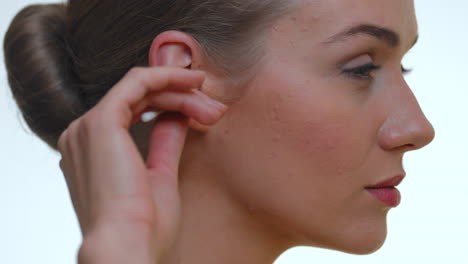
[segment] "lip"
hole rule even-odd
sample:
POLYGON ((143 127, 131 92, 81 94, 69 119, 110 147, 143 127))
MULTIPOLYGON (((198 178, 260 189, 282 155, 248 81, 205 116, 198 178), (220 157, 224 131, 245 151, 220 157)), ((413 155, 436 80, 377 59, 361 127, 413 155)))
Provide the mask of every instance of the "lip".
POLYGON ((399 191, 395 187, 401 183, 405 176, 403 175, 399 175, 385 180, 374 185, 368 186, 365 189, 376 198, 388 206, 393 207, 398 206, 401 200, 401 195, 399 191))
POLYGON ((390 187, 395 187, 399 185, 403 180, 405 176, 403 175, 399 175, 385 180, 374 185, 368 186, 366 186, 366 189, 387 188, 390 187))

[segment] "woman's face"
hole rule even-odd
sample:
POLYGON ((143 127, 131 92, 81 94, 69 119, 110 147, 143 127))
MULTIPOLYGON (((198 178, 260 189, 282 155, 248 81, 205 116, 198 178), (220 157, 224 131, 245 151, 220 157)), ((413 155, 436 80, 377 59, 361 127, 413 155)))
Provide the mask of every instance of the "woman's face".
POLYGON ((301 0, 301 8, 276 22, 269 33, 265 63, 239 102, 233 105, 211 134, 216 163, 221 164, 224 171, 222 179, 233 196, 250 210, 252 214, 262 218, 280 231, 292 236, 297 244, 330 248, 358 254, 370 253, 380 248, 386 238, 386 217, 390 207, 371 194, 365 187, 404 173, 402 159, 405 152, 423 147, 432 141, 434 134, 433 128, 424 115, 403 77, 401 63, 402 59, 416 41, 418 33, 413 0, 301 0))

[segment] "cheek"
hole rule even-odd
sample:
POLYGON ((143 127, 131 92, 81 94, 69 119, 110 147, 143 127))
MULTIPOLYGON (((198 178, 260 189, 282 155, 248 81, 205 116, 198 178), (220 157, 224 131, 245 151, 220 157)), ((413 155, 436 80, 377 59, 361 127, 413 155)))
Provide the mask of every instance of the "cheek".
POLYGON ((294 81, 288 81, 289 86, 283 85, 277 79, 276 86, 269 86, 271 92, 265 98, 264 114, 257 124, 262 128, 252 144, 259 147, 255 150, 255 167, 262 169, 256 171, 261 180, 261 192, 255 194, 255 199, 263 202, 262 206, 291 228, 296 227, 302 230, 297 233, 307 234, 328 246, 333 245, 334 239, 345 241, 358 241, 359 238, 366 237, 370 240, 371 236, 362 235, 376 226, 375 236, 379 242, 382 236, 382 225, 384 218, 381 212, 374 214, 374 208, 369 206, 363 186, 367 185, 376 165, 372 164, 372 156, 376 149, 376 134, 378 123, 362 103, 348 94, 318 82, 313 85, 328 87, 323 90, 317 88, 291 85, 294 81), (282 87, 288 87, 291 92, 286 92, 282 87))
POLYGON ((358 140, 353 134, 352 127, 346 119, 339 119, 331 114, 314 116, 312 112, 311 114, 302 116, 298 115, 289 121, 289 126, 293 128, 285 136, 288 140, 283 142, 285 148, 306 167, 310 167, 311 172, 317 175, 317 179, 324 179, 331 180, 331 175, 340 175, 346 170, 352 169, 356 164, 355 160, 357 157, 353 154, 358 154, 360 146, 356 140, 358 140), (330 177, 319 177, 324 174, 330 177))
POLYGON ((247 191, 251 200, 272 199, 280 192, 285 204, 298 202, 306 200, 320 203, 323 196, 328 202, 339 203, 349 195, 351 185, 360 186, 361 182, 356 178, 357 172, 365 163, 371 143, 368 124, 364 126, 363 118, 357 118, 360 107, 350 95, 332 87, 328 84, 302 78, 292 73, 285 74, 270 74, 257 85, 252 86, 245 98, 231 109, 231 113, 224 119, 226 128, 222 141, 226 148, 222 152, 232 156, 225 160, 235 161, 225 165, 227 170, 236 175, 229 184, 239 190, 247 191))
POLYGON ((370 104, 363 104, 363 100, 346 91, 344 87, 335 87, 325 80, 305 78, 305 74, 273 71, 260 77, 258 84, 252 86, 244 98, 231 108, 226 117, 221 120, 221 129, 215 145, 217 149, 216 153, 223 153, 223 156, 215 156, 223 166, 223 180, 229 190, 238 201, 246 206, 252 214, 259 215, 287 230, 297 230, 296 234, 307 233, 309 237, 317 237, 325 240, 366 227, 370 220, 369 208, 363 189, 364 185, 369 184, 369 171, 374 169, 370 158, 375 150, 377 122, 372 116, 375 111, 370 111, 370 104))
POLYGON ((266 109, 271 109, 262 122, 268 125, 268 130, 263 131, 264 139, 266 145, 277 149, 278 157, 284 160, 291 160, 287 163, 303 169, 303 175, 309 175, 309 179, 320 181, 347 180, 345 173, 350 176, 355 171, 361 168, 367 157, 370 150, 374 143, 374 129, 370 125, 369 119, 362 115, 362 107, 357 100, 349 95, 319 82, 308 82, 309 87, 297 85, 295 89, 292 85, 286 86, 280 85, 281 89, 271 89, 266 109), (318 86, 327 87, 327 89, 313 89, 318 86), (287 87, 291 90, 286 93, 282 87, 287 87), (280 98, 289 98, 284 101, 280 98), (284 93, 291 95, 285 97, 284 93))

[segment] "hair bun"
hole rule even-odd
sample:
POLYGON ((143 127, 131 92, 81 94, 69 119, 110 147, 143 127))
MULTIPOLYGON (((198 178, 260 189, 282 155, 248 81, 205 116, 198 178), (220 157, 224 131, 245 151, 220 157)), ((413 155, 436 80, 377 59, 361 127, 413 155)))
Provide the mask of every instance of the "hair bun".
POLYGON ((86 111, 83 102, 76 76, 73 71, 73 66, 71 62, 67 36, 66 15, 66 4, 49 4, 47 5, 31 5, 21 10, 15 17, 9 27, 4 39, 4 54, 9 83, 15 100, 26 122, 33 132, 53 148, 57 150, 57 141, 60 135, 72 121, 80 116, 86 111))

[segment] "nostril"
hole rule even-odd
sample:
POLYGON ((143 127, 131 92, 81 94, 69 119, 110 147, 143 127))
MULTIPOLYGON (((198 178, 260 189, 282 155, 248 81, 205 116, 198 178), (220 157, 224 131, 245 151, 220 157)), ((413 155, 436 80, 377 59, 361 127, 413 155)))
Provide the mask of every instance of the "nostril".
POLYGON ((405 145, 401 145, 392 149, 393 150, 404 152, 406 152, 413 151, 418 149, 417 145, 413 144, 403 144, 405 145))
POLYGON ((407 144, 402 147, 408 150, 416 150, 417 148, 415 144, 407 144))

